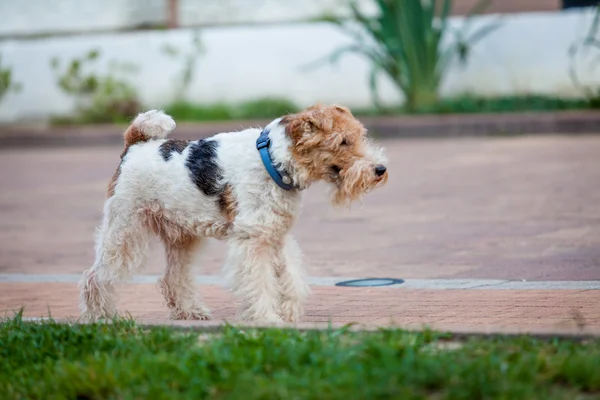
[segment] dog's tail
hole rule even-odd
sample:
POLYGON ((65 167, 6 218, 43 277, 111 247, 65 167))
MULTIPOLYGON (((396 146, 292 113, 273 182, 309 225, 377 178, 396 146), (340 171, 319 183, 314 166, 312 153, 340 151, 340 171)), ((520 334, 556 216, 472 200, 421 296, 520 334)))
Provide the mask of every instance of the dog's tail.
POLYGON ((146 112, 138 114, 124 134, 125 144, 126 147, 130 146, 139 142, 143 142, 154 139, 164 139, 171 131, 175 129, 176 124, 172 117, 159 110, 151 110, 146 112))

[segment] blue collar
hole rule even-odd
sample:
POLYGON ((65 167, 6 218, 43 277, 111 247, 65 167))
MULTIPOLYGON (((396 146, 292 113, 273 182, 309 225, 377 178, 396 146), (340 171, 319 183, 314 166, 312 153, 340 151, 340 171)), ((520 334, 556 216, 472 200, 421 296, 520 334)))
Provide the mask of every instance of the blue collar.
POLYGON ((261 133, 256 142, 256 147, 260 154, 263 163, 267 171, 273 180, 278 186, 287 191, 294 189, 294 186, 291 185, 291 178, 284 172, 282 175, 278 170, 271 157, 269 150, 270 145, 269 130, 265 128, 261 133))

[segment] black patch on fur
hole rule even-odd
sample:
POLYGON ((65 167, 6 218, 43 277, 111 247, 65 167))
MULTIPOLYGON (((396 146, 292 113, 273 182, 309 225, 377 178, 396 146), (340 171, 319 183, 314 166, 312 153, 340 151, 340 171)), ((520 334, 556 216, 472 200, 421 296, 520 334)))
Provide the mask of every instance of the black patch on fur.
POLYGON ((219 143, 213 140, 206 140, 190 143, 190 150, 187 158, 186 165, 190 172, 190 176, 192 180, 205 196, 215 196, 221 193, 223 188, 220 184, 222 177, 221 168, 218 166, 216 153, 219 143))
POLYGON ((174 151, 182 155, 183 150, 189 145, 189 141, 185 140, 175 139, 171 139, 164 142, 159 148, 159 152, 165 162, 172 158, 171 157, 174 151))

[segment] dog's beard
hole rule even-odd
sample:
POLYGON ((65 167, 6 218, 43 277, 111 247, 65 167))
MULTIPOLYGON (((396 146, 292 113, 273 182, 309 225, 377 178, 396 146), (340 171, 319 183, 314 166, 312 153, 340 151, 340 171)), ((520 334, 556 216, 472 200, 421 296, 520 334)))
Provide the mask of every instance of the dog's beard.
POLYGON ((373 163, 364 161, 355 163, 352 167, 340 172, 339 178, 334 184, 334 189, 332 197, 332 204, 340 206, 348 205, 355 201, 359 201, 363 196, 374 189, 382 186, 387 182, 388 176, 387 171, 384 175, 377 177, 374 172, 373 163))

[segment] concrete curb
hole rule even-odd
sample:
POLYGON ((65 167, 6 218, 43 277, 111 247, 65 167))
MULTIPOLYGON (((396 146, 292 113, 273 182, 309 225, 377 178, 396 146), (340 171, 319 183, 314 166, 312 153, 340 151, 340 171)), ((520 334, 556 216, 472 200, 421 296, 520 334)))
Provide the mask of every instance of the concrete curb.
MULTIPOLYGON (((439 137, 458 137, 549 133, 564 134, 588 134, 600 132, 600 111, 564 111, 551 113, 468 114, 410 116, 364 117, 360 118, 375 137, 382 138, 439 137)), ((104 125, 61 127, 38 125, 22 125, 0 126, 0 149, 15 148, 80 146, 103 146, 120 144, 125 126, 109 124, 104 125)), ((171 137, 181 139, 197 139, 209 136, 220 132, 235 131, 250 127, 259 127, 267 124, 269 120, 245 120, 208 123, 180 123, 171 137)))
MULTIPOLYGON (((366 288, 375 289, 382 288, 402 290, 406 289, 419 290, 600 290, 600 280, 565 281, 517 280, 493 279, 416 279, 406 278, 402 283, 382 286, 366 286, 348 287, 347 290, 352 290, 358 288, 366 288)), ((34 274, 0 273, 0 284, 13 283, 69 283, 76 284, 81 280, 81 274, 34 274)), ((356 277, 329 277, 309 276, 306 281, 312 286, 333 287, 339 282, 360 279, 356 277)), ((213 285, 221 287, 227 287, 224 277, 217 275, 195 275, 195 283, 202 285, 213 285)), ((156 284, 161 275, 133 275, 128 282, 132 284, 156 284)), ((388 279, 386 278, 374 278, 378 279, 388 279)))

